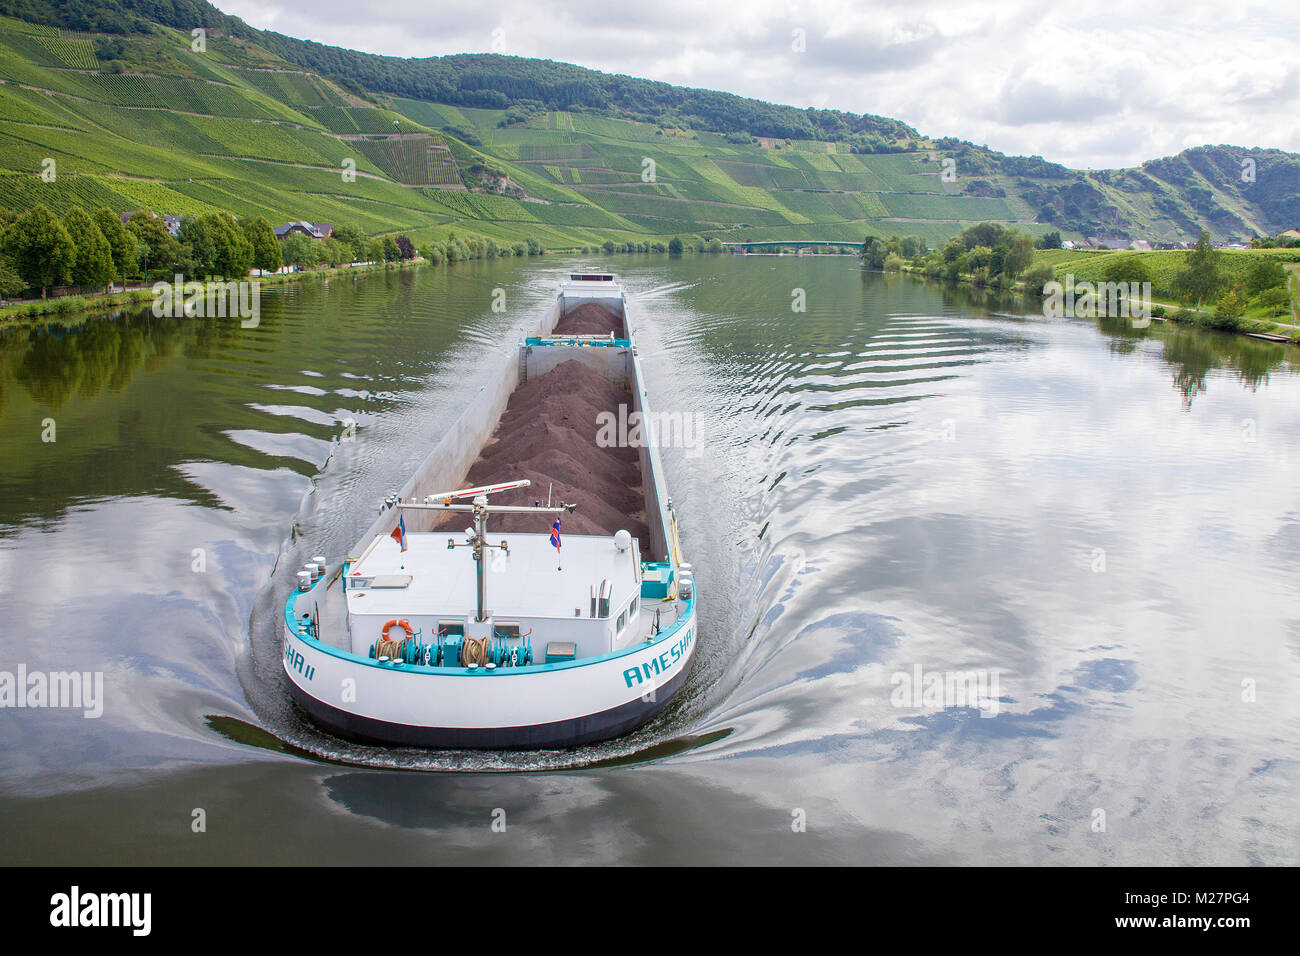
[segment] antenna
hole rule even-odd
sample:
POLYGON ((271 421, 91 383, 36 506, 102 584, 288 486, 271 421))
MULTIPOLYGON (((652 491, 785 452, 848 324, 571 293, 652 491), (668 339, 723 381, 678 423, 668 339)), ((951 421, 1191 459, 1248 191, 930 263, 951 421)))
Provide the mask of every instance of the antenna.
POLYGON ((433 503, 441 499, 448 506, 454 499, 490 494, 530 486, 531 482, 526 479, 516 481, 464 489, 456 491, 425 496, 425 503, 433 503))

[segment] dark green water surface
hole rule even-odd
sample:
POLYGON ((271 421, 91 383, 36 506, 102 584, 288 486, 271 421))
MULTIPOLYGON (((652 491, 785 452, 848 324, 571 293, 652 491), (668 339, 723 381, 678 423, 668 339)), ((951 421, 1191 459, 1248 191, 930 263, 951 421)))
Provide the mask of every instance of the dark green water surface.
POLYGON ((680 862, 1292 864, 1300 862, 1300 386, 1295 349, 1195 330, 1045 319, 961 289, 862 272, 849 257, 638 257, 607 260, 474 263, 264 290, 260 325, 131 314, 93 319, 79 328, 8 329, 0 343, 0 670, 103 672, 104 715, 54 709, 0 709, 0 859, 19 863, 680 862), (655 410, 696 415, 703 446, 667 449, 664 464, 702 604, 697 660, 685 691, 666 713, 632 737, 576 751, 535 754, 432 753, 355 747, 315 731, 288 702, 280 662, 279 608, 300 564, 315 554, 340 557, 480 386, 483 369, 546 307, 569 266, 615 268, 635 297, 640 349, 655 410), (958 699, 900 701, 895 676, 995 674, 997 703, 982 710, 958 699), (790 311, 796 288, 806 290, 807 312, 790 311), (496 288, 505 289, 507 312, 491 311, 496 288))

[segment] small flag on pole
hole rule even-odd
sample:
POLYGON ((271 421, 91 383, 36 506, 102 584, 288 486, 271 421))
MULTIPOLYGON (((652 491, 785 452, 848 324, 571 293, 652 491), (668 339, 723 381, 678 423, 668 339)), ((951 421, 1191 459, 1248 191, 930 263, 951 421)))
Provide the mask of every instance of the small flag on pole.
POLYGON ((561 519, 557 517, 552 527, 552 531, 550 537, 550 543, 559 551, 561 547, 560 531, 561 525, 561 519))
POLYGON ((402 552, 407 551, 407 542, 403 516, 399 516, 399 523, 391 533, 391 537, 399 543, 402 552))

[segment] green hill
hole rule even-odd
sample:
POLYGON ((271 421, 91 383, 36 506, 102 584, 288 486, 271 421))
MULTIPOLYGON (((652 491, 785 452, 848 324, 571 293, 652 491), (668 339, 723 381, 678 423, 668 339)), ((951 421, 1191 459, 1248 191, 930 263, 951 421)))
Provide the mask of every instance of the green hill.
POLYGON ((41 202, 58 212, 72 204, 185 215, 225 209, 242 216, 353 223, 369 234, 408 233, 418 241, 459 229, 507 241, 530 235, 555 248, 694 233, 726 240, 860 239, 865 235, 918 235, 936 244, 972 222, 997 221, 1035 232, 1192 240, 1204 225, 1217 238, 1244 238, 1300 225, 1300 157, 1274 150, 1205 147, 1128 170, 1079 172, 1034 158, 1010 157, 955 139, 930 140, 895 119, 775 105, 727 94, 605 74, 565 64, 489 54, 403 60, 344 50, 254 29, 198 0, 0 0, 0 121, 0 206, 19 212, 41 202), (205 50, 192 50, 191 27, 205 28, 205 50), (1242 159, 1255 162, 1253 181, 1242 179, 1242 159), (40 177, 53 161, 54 180, 40 177))

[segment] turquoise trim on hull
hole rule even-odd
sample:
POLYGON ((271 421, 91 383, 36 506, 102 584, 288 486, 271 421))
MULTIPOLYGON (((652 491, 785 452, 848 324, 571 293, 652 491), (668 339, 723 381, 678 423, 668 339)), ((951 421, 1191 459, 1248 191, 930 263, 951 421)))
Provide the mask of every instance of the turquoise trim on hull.
POLYGON ((399 666, 385 664, 342 650, 310 636, 295 617, 294 612, 297 599, 304 592, 290 591, 284 610, 285 626, 296 637, 319 651, 349 662, 390 671, 437 675, 481 676, 486 675, 534 674, 586 666, 637 653, 671 639, 692 619, 695 607, 695 594, 693 590, 683 614, 652 642, 632 645, 627 648, 575 661, 497 668, 493 671, 445 666, 430 667, 406 664, 399 666))
POLYGON ((529 337, 525 339, 525 345, 532 347, 548 347, 552 346, 567 347, 577 347, 630 348, 632 343, 630 339, 597 340, 581 340, 576 337, 566 339, 562 336, 546 341, 538 337, 529 337))

